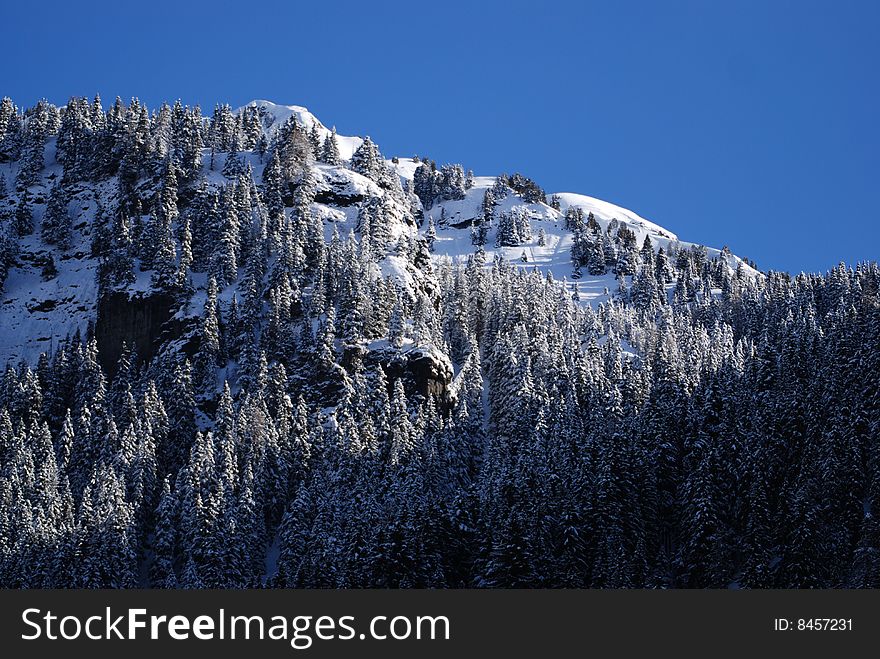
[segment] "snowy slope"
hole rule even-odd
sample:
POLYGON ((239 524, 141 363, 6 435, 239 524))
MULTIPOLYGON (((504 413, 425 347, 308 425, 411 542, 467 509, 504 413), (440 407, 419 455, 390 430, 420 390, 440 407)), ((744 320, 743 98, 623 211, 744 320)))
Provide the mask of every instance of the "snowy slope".
MULTIPOLYGON (((55 138, 49 140, 44 151, 45 167, 39 180, 29 188, 35 233, 20 239, 17 266, 11 269, 0 296, 0 364, 23 359, 31 361, 77 331, 84 332, 89 322, 95 320, 98 300, 98 288, 96 280, 97 260, 89 256, 90 231, 99 199, 106 200, 110 185, 82 186, 72 195, 68 207, 73 229, 71 248, 65 253, 43 243, 39 236, 39 227, 52 184, 62 173, 62 167, 55 162, 55 138), (42 276, 43 266, 51 255, 59 275, 45 282, 42 276)), ((13 181, 17 173, 17 164, 2 164, 6 181, 13 181)))
MULTIPOLYGON (((30 190, 36 231, 22 241, 20 258, 8 277, 0 301, 0 364, 21 359, 34 361, 40 353, 95 320, 99 293, 95 278, 98 263, 89 254, 92 225, 99 203, 107 212, 114 208, 117 182, 113 177, 99 184, 82 183, 71 201, 70 212, 74 229, 74 246, 65 254, 41 242, 38 228, 51 186, 63 173, 55 158, 55 138, 46 143, 44 169, 30 190), (54 256, 59 276, 44 282, 41 274, 42 265, 50 254, 54 256)), ((377 263, 375 276, 390 277, 405 288, 412 289, 427 282, 406 259, 394 255, 394 245, 401 234, 425 233, 431 218, 436 226, 435 260, 465 260, 475 249, 471 241, 470 222, 479 215, 484 193, 497 182, 494 176, 477 176, 463 199, 442 201, 424 213, 423 221, 417 226, 411 211, 412 196, 384 189, 374 181, 348 169, 347 162, 363 141, 361 137, 337 135, 338 152, 345 161, 341 167, 316 162, 312 170, 321 199, 311 209, 323 221, 328 242, 336 232, 343 240, 357 228, 359 208, 364 199, 386 196, 391 202, 388 223, 390 240, 386 254, 377 263)), ((571 248, 574 236, 563 227, 566 208, 576 206, 593 215, 604 229, 613 219, 630 227, 640 244, 649 235, 656 249, 689 246, 670 231, 623 207, 585 195, 559 192, 560 211, 542 203, 527 204, 513 192, 498 202, 498 213, 519 207, 528 214, 532 230, 532 240, 518 247, 495 247, 494 229, 485 246, 490 266, 496 253, 521 267, 536 268, 563 282, 586 303, 596 304, 605 300, 619 288, 614 275, 591 276, 583 272, 581 279, 572 280, 571 248), (538 245, 538 235, 543 228, 545 245, 538 245)), ((305 107, 254 100, 246 106, 259 108, 262 127, 269 138, 292 116, 308 129, 316 128, 323 137, 332 132, 305 107)), ((210 170, 210 149, 204 149, 201 181, 218 188, 228 182, 222 173, 225 154, 216 154, 216 166, 210 170)), ((404 183, 411 182, 419 162, 402 157, 396 162, 386 161, 404 183)), ((239 155, 251 168, 255 182, 260 182, 265 162, 254 152, 239 155)), ((140 272, 128 292, 150 292, 151 272, 140 272)), ((5 181, 15 181, 17 163, 0 164, 5 181)), ((198 289, 187 313, 200 314, 202 294, 198 289)), ((727 265, 735 269, 741 260, 730 254, 727 265)), ((222 299, 231 299, 235 285, 220 294, 222 299)), ((204 276, 194 276, 197 289, 205 286, 204 276)), ((4 213, 11 213, 12 198, 7 198, 4 213)), ((722 252, 709 248, 710 258, 722 252)))
MULTIPOLYGON (((508 196, 499 205, 499 211, 508 211, 514 206, 522 206, 527 209, 533 224, 533 240, 525 246, 493 248, 490 241, 486 248, 491 258, 497 250, 511 261, 539 267, 552 273, 555 278, 562 280, 571 275, 570 249, 573 236, 563 228, 561 220, 569 205, 582 208, 585 214, 592 213, 604 230, 613 219, 627 225, 635 234, 640 244, 648 234, 656 248, 667 247, 674 242, 685 248, 694 244, 680 241, 675 233, 644 218, 632 211, 612 203, 582 194, 563 192, 557 194, 562 211, 556 211, 545 204, 525 204, 518 197, 508 196), (538 231, 543 227, 547 236, 546 246, 537 246, 538 231), (524 251, 528 259, 524 262, 520 260, 524 251)), ((485 190, 495 183, 495 176, 478 176, 464 199, 439 203, 426 214, 439 221, 441 210, 445 210, 447 228, 438 227, 435 254, 440 257, 460 258, 473 252, 468 224, 478 214, 485 190)), ((306 107, 295 105, 281 105, 265 100, 253 100, 246 106, 262 108, 265 118, 264 125, 269 135, 292 116, 310 130, 315 124, 324 136, 329 130, 306 107)), ((598 302, 605 298, 604 289, 615 290, 614 276, 607 275, 602 277, 583 277, 576 285, 582 299, 598 302)), ((351 185, 359 192, 375 193, 375 183, 347 171, 334 173, 338 168, 318 166, 324 182, 340 175, 350 177, 351 185)), ((421 164, 409 158, 399 158, 398 162, 386 161, 403 180, 412 181, 416 168, 421 164)), ((362 138, 337 135, 340 154, 347 161, 362 142, 362 138)), ((339 211, 324 208, 325 217, 339 219, 339 211)), ((731 255, 729 265, 734 269, 742 260, 731 255)), ((710 256, 721 255, 720 249, 707 248, 710 256)), ((428 228, 426 223, 420 228, 423 232, 428 228)))
MULTIPOLYGON (((246 107, 256 107, 262 111, 264 131, 270 136, 291 117, 295 116, 298 122, 310 130, 316 125, 323 138, 331 132, 305 107, 294 105, 281 105, 265 100, 254 100, 242 107, 237 109, 236 114, 246 107)), ((340 157, 344 160, 350 160, 352 155, 363 142, 362 138, 337 135, 337 141, 340 157)))
POLYGON ((608 202, 584 195, 572 193, 556 193, 560 200, 563 213, 570 206, 580 207, 584 210, 585 214, 592 213, 604 229, 613 218, 625 223, 636 232, 637 237, 643 238, 647 234, 651 235, 652 241, 655 237, 676 240, 677 236, 671 232, 629 210, 608 202))
MULTIPOLYGON (((512 193, 499 202, 498 212, 509 211, 517 205, 526 210, 530 218, 533 238, 526 244, 515 247, 494 247, 494 234, 490 235, 485 248, 488 256, 487 263, 491 264, 496 252, 521 267, 536 267, 545 272, 550 272, 557 281, 565 281, 570 290, 577 292, 580 300, 594 304, 607 300, 616 291, 618 284, 613 274, 592 276, 585 273, 578 281, 571 280, 572 268, 570 252, 573 241, 573 234, 564 228, 564 213, 570 206, 581 207, 585 214, 592 213, 604 230, 613 219, 626 225, 634 232, 639 244, 649 235, 655 249, 668 248, 673 243, 685 248, 694 244, 679 240, 675 233, 644 218, 634 212, 606 201, 575 193, 555 193, 560 201, 560 210, 556 211, 547 204, 528 204, 512 193), (538 246, 538 234, 543 227, 546 237, 545 246, 538 246)), ((448 258, 454 261, 465 258, 475 250, 471 242, 470 222, 479 215, 484 194, 496 181, 496 177, 476 176, 473 186, 462 200, 442 201, 431 208, 425 215, 436 223, 435 256, 440 259, 448 258), (445 218, 445 226, 440 225, 441 213, 445 218)), ((418 165, 409 158, 401 158, 398 163, 388 162, 403 179, 411 180, 418 165)), ((728 263, 734 270, 742 260, 732 254, 728 263)), ((721 249, 706 248, 710 257, 721 255, 721 249)), ((750 273, 756 273, 750 267, 745 266, 750 273)), ((427 221, 422 228, 423 233, 427 228, 427 221)))

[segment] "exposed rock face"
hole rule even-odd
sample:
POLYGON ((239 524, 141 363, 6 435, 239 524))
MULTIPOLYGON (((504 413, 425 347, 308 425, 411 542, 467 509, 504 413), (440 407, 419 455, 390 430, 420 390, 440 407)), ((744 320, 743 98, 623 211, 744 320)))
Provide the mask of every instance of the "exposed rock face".
POLYGON ((347 194, 345 190, 331 189, 320 190, 316 194, 315 199, 318 203, 340 207, 347 207, 355 205, 362 202, 365 198, 362 194, 347 194))
POLYGON ((163 331, 167 329, 166 325, 173 315, 174 299, 169 295, 158 293, 146 295, 139 294, 131 297, 126 293, 114 292, 103 296, 99 301, 96 326, 95 330, 101 364, 112 376, 125 342, 136 351, 139 359, 149 361, 165 338, 163 331))
POLYGON ((403 380, 407 394, 425 397, 434 396, 441 402, 446 402, 448 390, 454 375, 452 364, 446 356, 432 347, 416 346, 405 347, 399 350, 387 345, 370 349, 363 357, 366 364, 381 364, 390 385, 397 379, 403 380))

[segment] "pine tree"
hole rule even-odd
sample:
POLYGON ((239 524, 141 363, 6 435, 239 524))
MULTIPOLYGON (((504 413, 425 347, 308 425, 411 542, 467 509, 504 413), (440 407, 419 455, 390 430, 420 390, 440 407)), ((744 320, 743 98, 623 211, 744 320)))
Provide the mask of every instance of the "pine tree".
POLYGON ((363 142, 353 154, 350 163, 351 170, 366 177, 371 179, 383 187, 389 187, 390 176, 381 154, 377 146, 371 140, 368 135, 363 142))
POLYGON ((190 220, 188 216, 183 219, 180 242, 181 244, 179 261, 175 278, 175 288, 182 291, 190 290, 192 286, 189 273, 193 263, 192 244, 192 234, 190 226, 190 220))
POLYGON ((198 390, 208 395, 212 394, 216 385, 215 378, 215 370, 221 355, 219 315, 217 300, 217 282, 211 277, 208 282, 197 359, 198 379, 199 383, 198 390))
POLYGON ((167 588, 177 588, 177 580, 174 567, 177 517, 177 502, 171 491, 169 480, 166 476, 163 482, 159 505, 156 514, 156 530, 152 541, 153 559, 150 569, 150 580, 153 586, 167 588))
POLYGON ((275 147, 278 153, 280 165, 285 180, 289 182, 295 182, 307 171, 314 157, 311 141, 307 130, 299 123, 294 115, 279 130, 275 139, 275 147))
POLYGON ((34 230, 32 214, 28 192, 26 188, 21 195, 15 209, 12 225, 14 234, 19 237, 30 235, 34 230))
POLYGON ((23 133, 21 139, 21 163, 16 182, 18 187, 25 188, 36 183, 40 173, 44 166, 44 148, 46 139, 52 131, 52 107, 45 100, 41 100, 31 111, 25 113, 23 133))
POLYGON ((67 192, 59 182, 52 188, 47 206, 42 219, 41 228, 42 239, 46 242, 56 246, 65 251, 70 247, 72 236, 71 220, 68 209, 69 198, 67 192))
POLYGON ((17 236, 13 235, 6 231, 0 232, 0 293, 2 293, 4 285, 10 271, 15 263, 16 257, 18 250, 18 243, 17 236))
POLYGON ((83 493, 77 530, 78 540, 78 560, 74 567, 76 586, 86 588, 129 588, 137 585, 136 545, 131 533, 134 516, 132 505, 126 502, 124 484, 112 467, 103 466, 95 469, 83 493))
POLYGON ((154 271, 153 278, 154 285, 161 290, 174 290, 178 283, 178 269, 176 245, 174 240, 170 223, 166 222, 159 213, 155 213, 151 216, 147 235, 153 237, 154 241, 147 249, 151 252, 146 260, 154 271))
POLYGON ((425 233, 425 238, 427 241, 429 251, 434 252, 434 245, 437 236, 436 231, 433 220, 433 217, 429 218, 429 223, 425 233))
POLYGON ((4 97, 0 102, 0 153, 7 160, 18 159, 21 147, 22 133, 21 118, 17 108, 9 97, 4 97))
POLYGON ((331 133, 325 137, 322 147, 321 156, 321 160, 326 163, 332 165, 341 165, 341 160, 338 149, 335 126, 331 133))
POLYGON ((223 211, 217 233, 218 242, 215 249, 211 273, 220 285, 229 285, 237 279, 238 271, 238 256, 240 248, 239 240, 240 236, 239 219, 236 207, 233 202, 231 190, 228 186, 224 190, 223 211))

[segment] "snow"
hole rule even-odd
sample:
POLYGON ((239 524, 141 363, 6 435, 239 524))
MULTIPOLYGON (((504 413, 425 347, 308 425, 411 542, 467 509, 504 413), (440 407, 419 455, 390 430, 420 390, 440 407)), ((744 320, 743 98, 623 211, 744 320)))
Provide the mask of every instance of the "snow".
POLYGON ((676 235, 660 226, 641 217, 634 212, 611 203, 581 194, 562 192, 555 195, 559 197, 562 213, 570 206, 582 208, 585 214, 593 213, 604 229, 613 218, 624 223, 643 237, 645 233, 658 236, 672 240, 678 240, 676 235))
MULTIPOLYGON (((295 116, 298 122, 310 130, 316 125, 323 139, 332 132, 322 124, 306 107, 295 105, 281 105, 265 100, 257 100, 252 101, 237 109, 236 114, 246 107, 255 107, 263 109, 270 121, 264 123, 264 127, 270 136, 291 117, 295 116)), ((350 160, 353 154, 363 142, 362 138, 337 135, 337 144, 340 156, 344 160, 350 160)))
MULTIPOLYGON (((40 237, 40 225, 52 185, 62 173, 62 167, 55 160, 55 138, 48 140, 44 152, 45 166, 38 181, 30 187, 34 233, 20 239, 17 266, 11 269, 0 296, 0 364, 22 360, 34 362, 41 352, 51 351, 58 343, 79 330, 84 333, 89 322, 96 318, 98 290, 96 279, 97 260, 90 258, 90 230, 97 208, 96 199, 106 194, 103 186, 78 186, 69 203, 72 231, 71 246, 66 253, 43 243, 40 237), (51 254, 59 275, 48 281, 43 281, 41 268, 51 254)), ((6 177, 9 182, 14 180, 18 168, 9 167, 6 177)))
MULTIPOLYGON (((618 283, 613 274, 592 277, 584 272, 580 279, 571 281, 572 271, 570 252, 574 235, 564 227, 564 213, 571 206, 583 208, 585 214, 592 213, 603 230, 614 219, 633 230, 639 244, 649 235, 655 250, 662 247, 668 250, 671 243, 684 249, 695 244, 680 241, 676 234, 625 208, 590 196, 571 193, 556 193, 560 201, 560 212, 542 203, 528 204, 512 193, 498 203, 497 213, 508 212, 515 207, 523 208, 530 218, 532 238, 522 245, 514 247, 494 247, 494 228, 490 233, 484 248, 487 254, 487 265, 491 265, 496 252, 519 267, 536 267, 543 272, 550 272, 557 281, 568 279, 568 288, 576 293, 580 301, 596 305, 608 299, 618 288, 618 283), (538 234, 543 227, 545 234, 545 246, 538 246, 538 234), (520 260, 524 252, 526 261, 520 260)), ((497 178, 480 176, 474 178, 474 185, 462 200, 447 200, 437 204, 424 214, 429 218, 433 218, 437 235, 434 251, 436 258, 461 261, 474 252, 470 232, 470 222, 479 215, 485 190, 493 186, 497 178), (445 211, 446 227, 439 225, 441 214, 445 211)), ((399 175, 411 179, 415 163, 402 161, 395 166, 399 175)), ((734 269, 743 261, 738 257, 731 255, 726 258, 730 268, 734 269)), ((721 255, 720 249, 706 248, 710 258, 721 255)), ((757 271, 744 264, 747 274, 758 275, 757 271)), ((421 231, 428 230, 426 221, 421 231)))
MULTIPOLYGON (((30 188, 36 233, 21 240, 19 264, 11 269, 0 298, 0 364, 19 360, 36 361, 38 355, 96 319, 98 290, 96 279, 97 261, 90 257, 90 233, 98 202, 106 209, 113 209, 117 186, 115 177, 98 184, 78 184, 70 206, 74 243, 65 255, 40 241, 39 225, 51 187, 63 172, 55 157, 55 138, 46 141, 45 166, 38 181, 30 188), (41 279, 42 264, 49 253, 54 255, 58 276, 48 282, 41 279)), ((532 239, 517 247, 496 247, 494 226, 486 240, 487 267, 491 267, 496 253, 518 267, 535 268, 561 282, 582 302, 595 305, 607 300, 619 287, 614 275, 588 276, 585 271, 580 279, 572 280, 571 248, 574 236, 564 227, 564 212, 572 205, 592 214, 604 229, 614 219, 632 229, 640 243, 649 235, 655 248, 690 247, 671 231, 623 207, 590 196, 568 192, 558 193, 560 212, 543 203, 528 204, 512 192, 498 202, 498 213, 520 208, 531 219, 532 239), (537 245, 540 229, 544 229, 545 245, 537 245)), ((433 258, 438 262, 463 262, 476 250, 471 240, 470 223, 479 216, 485 191, 496 183, 495 176, 477 176, 463 199, 442 201, 427 211, 419 228, 406 220, 409 211, 391 196, 395 212, 387 218, 390 238, 385 256, 377 264, 374 276, 390 278, 410 292, 431 276, 416 271, 407 260, 393 254, 399 235, 425 232, 432 217, 436 233, 433 258)), ((320 201, 312 204, 312 211, 323 221, 328 242, 336 229, 343 240, 356 228, 360 202, 367 198, 391 194, 369 179, 342 166, 316 163, 313 168, 320 201)), ((263 129, 270 135, 292 116, 309 130, 314 126, 325 136, 330 132, 306 107, 254 100, 248 106, 262 108, 263 129)), ((215 153, 214 168, 210 168, 210 149, 204 149, 201 178, 216 188, 228 182, 222 173, 226 154, 215 153)), ((200 314, 204 304, 205 274, 192 273, 196 294, 181 315, 200 314)), ((411 181, 420 162, 404 157, 386 163, 403 181, 411 181)), ((150 292, 152 273, 135 269, 136 280, 125 289, 133 294, 150 292)), ((360 137, 337 136, 340 155, 347 160, 363 141, 360 137)), ((256 153, 240 153, 240 157, 251 166, 255 181, 260 181, 265 164, 256 153)), ((0 164, 0 172, 11 190, 18 170, 18 163, 0 164)), ((220 299, 226 304, 237 291, 237 283, 219 292, 220 299)), ((743 262, 731 254, 724 256, 731 270, 743 262)), ((719 249, 706 248, 710 257, 722 255, 719 249)), ((746 265, 746 274, 763 276, 746 265)), ((9 197, 5 211, 11 211, 9 197)))
MULTIPOLYGON (((593 276, 584 275, 580 280, 570 280, 572 269, 570 251, 574 236, 564 228, 564 215, 545 204, 528 204, 512 193, 498 202, 498 212, 509 211, 515 207, 522 207, 529 215, 533 239, 517 247, 494 247, 494 229, 490 234, 484 247, 487 254, 487 266, 491 266, 496 252, 518 267, 538 268, 542 272, 549 272, 558 281, 565 282, 571 292, 576 293, 580 301, 596 305, 610 298, 606 291, 616 292, 618 285, 613 275, 593 276), (546 238, 544 246, 538 246, 538 234, 543 227, 546 238), (526 262, 520 259, 525 252, 526 262)), ((474 186, 468 190, 464 199, 443 201, 426 212, 426 216, 434 219, 437 236, 434 245, 435 259, 462 262, 476 250, 471 241, 470 222, 479 215, 485 190, 493 186, 497 178, 481 176, 474 179, 474 186), (439 226, 441 211, 445 211, 446 227, 439 226)), ((657 227, 633 213, 627 211, 617 218, 625 222, 640 220, 645 226, 657 227)), ((426 230, 429 223, 425 222, 422 231, 426 230)), ((406 171, 398 167, 398 172, 406 171)), ((593 198, 583 197, 587 201, 593 198)))
POLYGON ((383 192, 375 182, 365 176, 341 167, 321 164, 316 164, 313 170, 318 191, 330 191, 342 197, 373 196, 382 196, 383 192))
POLYGON ((78 330, 84 332, 89 321, 94 319, 97 307, 96 262, 90 259, 70 259, 63 264, 56 259, 56 266, 59 271, 58 277, 47 282, 42 281, 39 267, 17 268, 11 271, 4 288, 12 294, 3 296, 0 306, 2 317, 0 336, 0 362, 24 360, 31 360, 44 351, 49 351, 61 341, 78 330))
MULTIPOLYGON (((634 232, 639 244, 649 235, 656 249, 669 247, 670 243, 686 248, 695 244, 680 241, 675 233, 621 206, 583 194, 561 192, 555 194, 559 197, 561 211, 556 211, 545 204, 525 204, 518 196, 510 195, 500 202, 498 211, 508 211, 515 206, 522 206, 529 213, 533 228, 533 240, 521 247, 486 248, 489 265, 496 250, 509 260, 521 265, 536 266, 561 280, 571 275, 570 250, 573 236, 562 227, 561 219, 569 206, 581 207, 585 214, 592 213, 604 230, 613 219, 626 225, 634 232), (547 235, 547 244, 543 247, 537 246, 537 235, 542 225, 547 235), (525 264, 519 260, 524 251, 527 259, 525 264)), ((446 256, 456 260, 474 252, 470 238, 469 222, 479 214, 484 192, 496 182, 495 176, 478 176, 463 200, 446 200, 432 207, 425 215, 434 219, 438 236, 434 254, 439 258, 446 256), (446 227, 439 227, 441 211, 445 211, 446 227)), ((375 183, 346 169, 318 164, 316 170, 322 184, 343 195, 382 195, 375 183)), ((266 129, 270 134, 292 116, 310 130, 315 124, 323 135, 329 130, 306 107, 297 105, 281 105, 265 100, 253 100, 247 106, 262 108, 270 119, 266 129)), ((585 278, 571 284, 581 300, 597 303, 607 299, 605 289, 616 290, 618 284, 612 275, 585 278)), ((415 171, 421 165, 410 157, 398 157, 396 163, 389 159, 385 163, 394 170, 402 180, 412 181, 415 171)), ((360 137, 337 136, 341 158, 348 160, 363 141, 360 137)), ((327 208, 321 212, 326 220, 341 222, 340 211, 327 208)), ((743 261, 731 254, 726 260, 733 270, 743 261)), ((399 270, 389 266, 385 268, 389 274, 404 279, 399 270)), ((720 249, 706 248, 710 257, 720 256, 720 249)), ((342 210, 350 222, 353 214, 350 207, 342 210)), ((757 271, 744 264, 747 274, 760 275, 757 271)), ((426 221, 421 228, 424 233, 428 225, 426 221)))
POLYGON ((383 278, 390 278, 396 283, 400 285, 406 290, 411 290, 413 283, 413 279, 407 267, 408 263, 406 259, 395 255, 389 255, 379 263, 380 273, 383 278))
POLYGON ((412 158, 406 157, 408 158, 398 158, 398 162, 394 164, 393 160, 387 160, 386 164, 397 172, 401 179, 402 180, 413 180, 415 171, 422 163, 413 161, 412 158))
POLYGON ((266 100, 256 99, 237 109, 234 113, 238 114, 246 107, 253 107, 264 109, 272 121, 265 127, 273 132, 291 117, 296 116, 298 122, 310 130, 316 124, 323 128, 323 124, 306 108, 298 105, 280 105, 266 100))

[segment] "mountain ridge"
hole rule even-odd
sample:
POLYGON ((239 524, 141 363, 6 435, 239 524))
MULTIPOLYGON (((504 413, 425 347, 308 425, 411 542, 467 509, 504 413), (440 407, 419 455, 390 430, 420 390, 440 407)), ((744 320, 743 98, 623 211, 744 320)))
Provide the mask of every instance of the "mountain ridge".
MULTIPOLYGON (((477 176, 461 199, 437 199, 431 210, 423 210, 421 202, 401 190, 389 191, 369 178, 351 170, 351 158, 363 144, 365 138, 336 135, 304 106, 278 104, 257 98, 232 112, 230 116, 241 117, 250 110, 258 117, 260 133, 271 141, 293 118, 308 131, 316 130, 318 140, 334 137, 341 162, 337 165, 322 164, 318 158, 312 167, 319 190, 330 202, 315 202, 313 210, 323 219, 325 236, 330 241, 334 228, 344 233, 358 228, 358 209, 363 198, 379 196, 393 199, 390 203, 401 216, 421 215, 418 227, 413 218, 402 224, 391 222, 390 238, 396 239, 398 229, 423 238, 431 219, 440 224, 442 214, 449 215, 445 224, 438 226, 433 255, 437 258, 463 259, 474 250, 468 228, 480 213, 484 194, 498 182, 497 176, 477 176)), ((98 259, 86 256, 89 227, 99 209, 114 207, 113 181, 94 184, 86 183, 76 195, 84 201, 75 210, 71 204, 72 224, 83 230, 72 232, 78 241, 72 253, 83 258, 58 258, 59 276, 48 282, 39 281, 39 272, 24 261, 10 271, 2 298, 7 330, 0 342, 0 361, 35 360, 39 353, 96 320, 99 291, 87 280, 98 270, 98 259)), ((622 207, 589 196, 573 193, 547 194, 542 202, 526 203, 513 193, 499 204, 500 212, 525 212, 535 226, 532 237, 515 246, 492 245, 490 237, 485 249, 490 263, 496 252, 512 262, 536 267, 569 284, 581 300, 599 304, 619 287, 612 275, 572 278, 571 255, 573 233, 564 227, 564 213, 571 206, 593 216, 604 231, 613 220, 632 229, 639 244, 649 236, 655 247, 689 248, 693 244, 679 241, 674 233, 622 207), (539 230, 544 230, 546 246, 537 245, 539 230), (548 206, 551 198, 559 200, 558 210, 548 206)), ((46 140, 40 173, 28 192, 45 203, 53 185, 63 178, 64 166, 56 159, 57 138, 50 135, 46 140)), ((200 170, 195 177, 211 186, 224 186, 228 179, 219 171, 225 167, 226 157, 202 148, 200 170)), ((418 275, 390 255, 381 262, 380 271, 408 287, 418 275)), ((384 165, 398 174, 402 185, 412 186, 418 164, 411 158, 384 159, 384 165)), ((244 152, 236 155, 259 182, 267 164, 262 156, 244 152)), ((24 238, 25 254, 35 254, 38 261, 54 251, 35 235, 24 238)), ((142 270, 127 288, 132 295, 150 292, 150 278, 142 270)), ((9 161, 5 177, 11 184, 18 175, 13 161, 9 161)), ((733 271, 742 261, 729 253, 724 257, 733 271)), ((33 221, 39 225, 45 205, 35 205, 33 221)), ((709 257, 721 255, 720 250, 707 248, 709 257)), ((755 273, 748 265, 742 264, 748 274, 755 273)))

